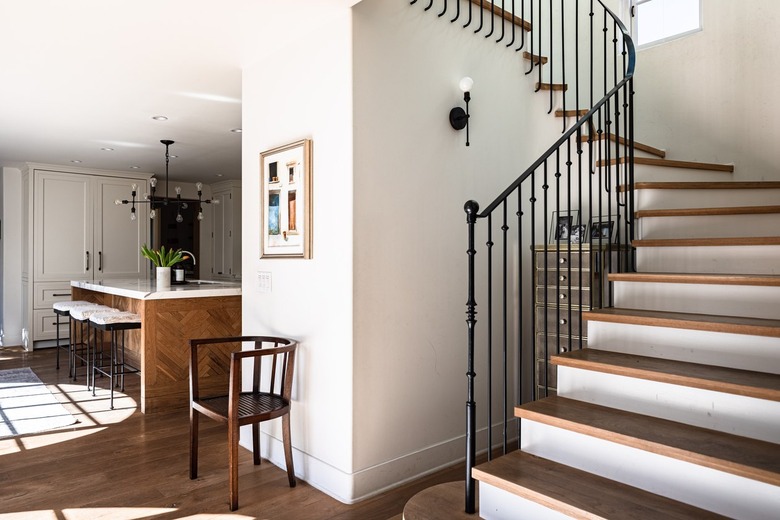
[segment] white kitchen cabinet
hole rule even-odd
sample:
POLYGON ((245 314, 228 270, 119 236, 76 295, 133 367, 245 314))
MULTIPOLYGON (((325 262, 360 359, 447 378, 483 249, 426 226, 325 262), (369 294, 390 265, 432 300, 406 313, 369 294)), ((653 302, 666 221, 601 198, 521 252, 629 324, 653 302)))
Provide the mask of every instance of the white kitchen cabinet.
MULTIPOLYGON (((137 220, 131 221, 129 205, 115 205, 115 199, 129 199, 132 185, 137 183, 139 196, 146 191, 148 175, 129 173, 125 176, 109 172, 82 170, 75 172, 30 166, 32 190, 26 202, 32 206, 32 222, 26 224, 28 241, 25 264, 32 275, 25 288, 29 293, 25 303, 28 343, 56 338, 55 316, 51 307, 54 302, 70 299, 70 280, 97 280, 105 278, 144 278, 149 275, 140 253, 140 246, 148 241, 149 231, 148 204, 136 205, 137 220)), ((61 328, 61 335, 67 335, 67 322, 61 328)))
POLYGON ((213 267, 212 276, 217 279, 235 279, 241 277, 241 186, 239 181, 227 181, 212 184, 213 199, 218 200, 219 204, 213 206, 214 221, 213 236, 213 267))

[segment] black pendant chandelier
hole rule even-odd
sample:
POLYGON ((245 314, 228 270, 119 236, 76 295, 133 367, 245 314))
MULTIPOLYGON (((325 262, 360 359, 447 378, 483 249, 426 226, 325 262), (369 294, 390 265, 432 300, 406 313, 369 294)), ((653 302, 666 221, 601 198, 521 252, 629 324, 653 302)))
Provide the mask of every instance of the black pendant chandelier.
MULTIPOLYGON (((177 204, 177 213, 176 220, 179 224, 184 221, 180 210, 188 208, 188 202, 181 199, 181 187, 175 186, 176 200, 170 200, 168 192, 169 188, 169 161, 170 159, 169 148, 175 141, 165 139, 160 141, 165 147, 165 198, 155 198, 157 180, 154 176, 149 179, 149 183, 151 188, 151 194, 144 194, 143 199, 137 199, 137 184, 131 184, 131 200, 126 200, 116 199, 115 205, 126 204, 131 204, 130 218, 134 221, 137 217, 136 212, 136 204, 149 204, 150 210, 149 215, 150 219, 154 219, 157 214, 157 208, 171 204, 177 204)), ((202 183, 197 182, 196 186, 198 197, 198 202, 197 219, 203 221, 202 204, 219 204, 219 199, 202 199, 202 183)))

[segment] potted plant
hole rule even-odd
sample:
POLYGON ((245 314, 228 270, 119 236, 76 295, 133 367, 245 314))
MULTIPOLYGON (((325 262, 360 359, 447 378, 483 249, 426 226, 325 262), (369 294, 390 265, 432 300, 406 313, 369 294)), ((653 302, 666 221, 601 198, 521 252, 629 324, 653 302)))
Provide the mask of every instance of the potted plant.
POLYGON ((154 250, 149 248, 144 244, 141 249, 142 256, 150 260, 156 267, 156 274, 157 290, 170 287, 171 273, 171 267, 180 262, 189 258, 189 256, 185 255, 181 249, 175 249, 171 248, 167 249, 163 246, 158 250, 154 250))

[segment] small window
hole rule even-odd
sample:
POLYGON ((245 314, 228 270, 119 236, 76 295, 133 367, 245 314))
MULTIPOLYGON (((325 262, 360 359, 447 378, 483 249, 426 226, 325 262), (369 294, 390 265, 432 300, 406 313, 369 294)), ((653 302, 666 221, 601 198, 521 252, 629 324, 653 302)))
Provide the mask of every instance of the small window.
POLYGON ((632 11, 634 24, 634 35, 639 47, 665 42, 701 30, 700 0, 635 0, 632 11))

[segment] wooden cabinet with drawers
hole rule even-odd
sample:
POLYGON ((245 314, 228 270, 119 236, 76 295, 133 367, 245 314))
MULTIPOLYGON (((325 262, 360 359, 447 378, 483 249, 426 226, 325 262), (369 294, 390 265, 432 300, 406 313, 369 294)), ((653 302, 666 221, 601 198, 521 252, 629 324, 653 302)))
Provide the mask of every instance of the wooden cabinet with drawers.
MULTIPOLYGON (((582 311, 604 306, 608 301, 608 286, 605 274, 609 269, 607 243, 601 246, 585 244, 561 244, 559 248, 555 244, 534 246, 535 262, 535 373, 538 396, 555 395, 557 388, 557 369, 549 361, 549 357, 557 353, 585 347, 587 343, 587 324, 582 321, 582 311)), ((617 253, 613 244, 611 269, 617 270, 617 253)))

